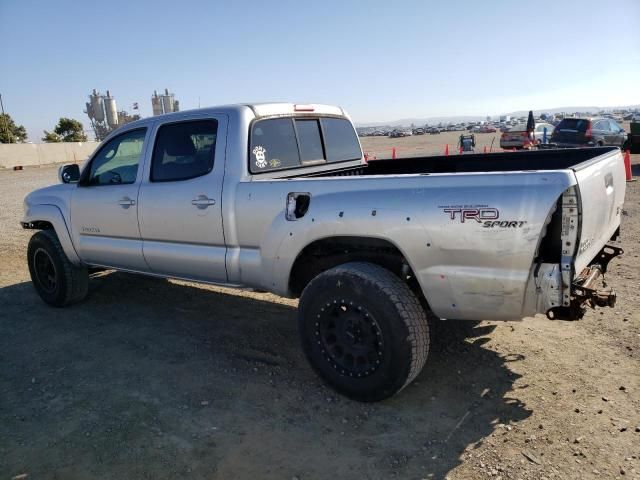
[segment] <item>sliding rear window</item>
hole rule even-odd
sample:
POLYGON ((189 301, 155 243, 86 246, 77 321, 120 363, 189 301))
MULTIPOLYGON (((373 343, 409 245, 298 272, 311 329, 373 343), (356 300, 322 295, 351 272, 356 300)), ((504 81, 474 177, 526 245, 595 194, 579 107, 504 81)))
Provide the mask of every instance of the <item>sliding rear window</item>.
POLYGON ((324 162, 325 158, 319 122, 317 119, 296 119, 295 123, 299 144, 301 163, 317 162, 324 162))
POLYGON ((359 142, 351 123, 347 119, 328 117, 312 118, 306 117, 285 117, 260 120, 254 122, 251 133, 249 156, 251 173, 288 169, 304 166, 360 159, 362 155, 359 142))

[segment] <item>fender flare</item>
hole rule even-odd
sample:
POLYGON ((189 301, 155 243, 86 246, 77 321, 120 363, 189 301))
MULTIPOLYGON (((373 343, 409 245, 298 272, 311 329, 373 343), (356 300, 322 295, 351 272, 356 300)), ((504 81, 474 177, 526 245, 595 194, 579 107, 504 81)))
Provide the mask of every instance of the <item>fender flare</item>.
POLYGON ((66 255, 71 263, 78 266, 82 265, 82 262, 76 251, 71 238, 68 226, 60 209, 56 205, 41 204, 36 205, 32 205, 28 207, 23 218, 22 223, 25 228, 35 228, 29 225, 39 222, 47 222, 51 224, 56 233, 66 255))

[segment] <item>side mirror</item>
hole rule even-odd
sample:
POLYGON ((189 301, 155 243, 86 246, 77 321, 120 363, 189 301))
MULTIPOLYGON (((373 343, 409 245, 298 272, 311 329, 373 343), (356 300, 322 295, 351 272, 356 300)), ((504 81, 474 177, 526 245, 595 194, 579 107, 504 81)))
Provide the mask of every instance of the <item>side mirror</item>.
POLYGON ((58 176, 61 183, 75 183, 79 181, 80 175, 80 169, 78 164, 69 164, 60 167, 58 172, 58 176))

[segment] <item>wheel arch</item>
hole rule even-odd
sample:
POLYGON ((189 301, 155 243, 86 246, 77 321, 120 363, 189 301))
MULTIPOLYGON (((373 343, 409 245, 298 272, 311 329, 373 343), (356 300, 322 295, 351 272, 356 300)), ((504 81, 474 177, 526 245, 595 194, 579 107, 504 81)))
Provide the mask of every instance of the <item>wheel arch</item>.
POLYGON ((78 266, 82 264, 73 244, 67 223, 60 209, 54 205, 39 204, 29 206, 21 222, 24 229, 45 230, 54 230, 63 248, 64 252, 71 263, 78 266))
POLYGON ((321 273, 341 264, 353 262, 368 262, 386 268, 408 283, 410 287, 419 298, 427 302, 409 261, 400 248, 393 242, 386 238, 363 236, 330 236, 314 240, 306 245, 297 255, 289 271, 288 288, 291 296, 298 297, 311 280, 321 273))

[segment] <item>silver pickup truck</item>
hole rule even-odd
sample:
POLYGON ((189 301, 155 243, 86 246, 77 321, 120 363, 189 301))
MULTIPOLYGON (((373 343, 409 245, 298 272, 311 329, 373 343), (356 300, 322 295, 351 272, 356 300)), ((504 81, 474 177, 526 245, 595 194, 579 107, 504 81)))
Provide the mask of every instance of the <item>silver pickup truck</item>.
POLYGON ((623 252, 608 242, 618 236, 625 191, 625 172, 620 150, 612 147, 366 161, 348 115, 337 106, 280 103, 224 106, 148 118, 121 126, 106 139, 82 168, 69 164, 60 169, 61 184, 37 190, 26 197, 23 228, 37 229, 28 246, 28 264, 35 289, 46 303, 62 308, 87 296, 90 269, 102 268, 230 286, 256 288, 299 299, 299 329, 304 351, 311 365, 333 388, 357 400, 374 401, 389 397, 411 382, 424 366, 429 346, 428 310, 441 319, 474 320, 513 320, 541 313, 552 319, 580 319, 587 306, 613 306, 616 293, 600 284, 610 259, 623 252))

